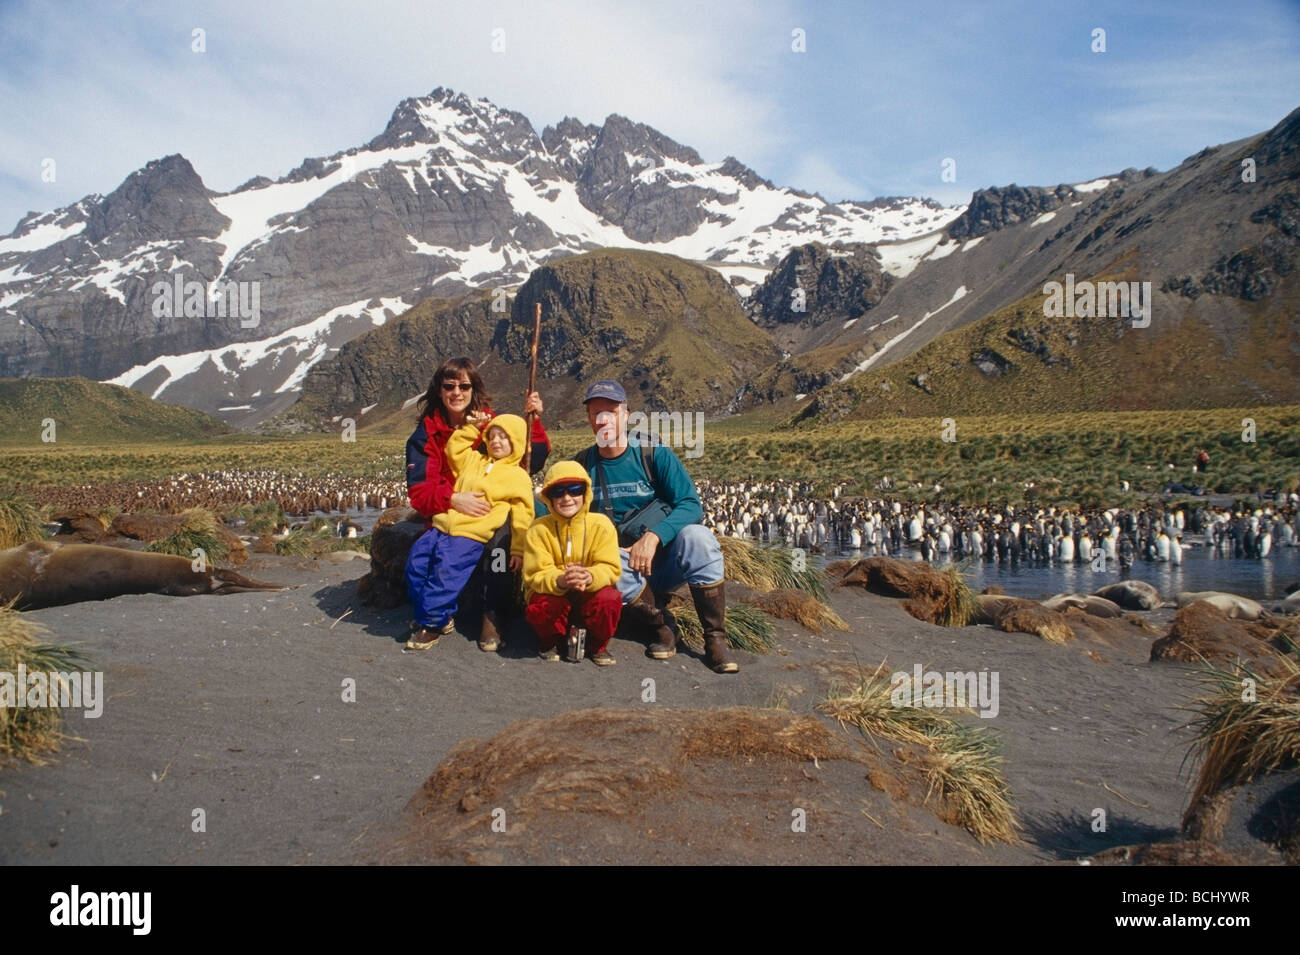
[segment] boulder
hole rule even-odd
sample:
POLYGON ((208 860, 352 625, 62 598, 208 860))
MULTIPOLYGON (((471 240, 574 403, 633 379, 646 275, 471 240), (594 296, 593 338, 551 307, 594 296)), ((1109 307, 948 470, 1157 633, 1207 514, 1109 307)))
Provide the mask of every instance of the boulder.
POLYGON ((358 593, 364 605, 377 609, 390 609, 401 605, 408 601, 405 577, 405 566, 410 549, 425 530, 424 521, 402 520, 382 525, 377 523, 371 537, 371 569, 358 581, 358 593))

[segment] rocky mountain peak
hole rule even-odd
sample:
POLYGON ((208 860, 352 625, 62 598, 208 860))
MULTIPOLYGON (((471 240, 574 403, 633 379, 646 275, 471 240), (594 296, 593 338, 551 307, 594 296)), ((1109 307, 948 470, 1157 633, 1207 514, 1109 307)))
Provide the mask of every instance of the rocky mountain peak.
POLYGON ((145 242, 163 239, 215 238, 229 222, 210 203, 211 194, 189 161, 177 153, 150 162, 127 177, 119 187, 91 209, 84 237, 94 244, 111 235, 118 238, 145 242))
POLYGON ((541 142, 528 119, 519 113, 499 108, 486 99, 472 99, 464 93, 438 86, 426 97, 407 98, 398 104, 385 130, 366 145, 369 150, 391 149, 416 143, 438 144, 447 139, 476 154, 491 154, 516 161, 527 151, 540 152, 541 142))
POLYGON ((1065 203, 1078 198, 1078 193, 1070 185, 1059 185, 1054 188, 1036 187, 1022 187, 1012 184, 1006 187, 992 187, 975 191, 967 210, 949 226, 949 236, 956 241, 978 237, 1021 222, 1031 221, 1040 215, 1057 209, 1065 203))

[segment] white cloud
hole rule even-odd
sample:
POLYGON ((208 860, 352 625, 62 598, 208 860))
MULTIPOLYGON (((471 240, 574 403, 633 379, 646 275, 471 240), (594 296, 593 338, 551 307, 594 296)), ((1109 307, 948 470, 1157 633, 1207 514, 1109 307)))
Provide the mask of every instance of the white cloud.
POLYGON ((375 0, 362 9, 345 0, 257 0, 203 8, 159 7, 135 18, 113 8, 82 10, 80 21, 39 5, 9 7, 0 17, 0 53, 21 42, 25 69, 0 67, 4 136, 0 144, 0 173, 24 185, 0 198, 0 233, 7 232, 23 207, 45 210, 115 186, 150 159, 177 152, 186 155, 209 187, 226 192, 254 175, 281 176, 304 158, 358 145, 381 132, 398 100, 445 86, 523 113, 539 128, 568 114, 598 125, 612 112, 654 127, 712 159, 758 153, 769 138, 764 120, 775 107, 769 95, 743 78, 745 53, 760 25, 743 4, 658 3, 642 7, 588 3, 509 3, 485 8, 375 0), (56 184, 40 182, 40 160, 49 155, 59 161, 56 184), (206 30, 206 52, 191 52, 191 29, 206 30), (505 52, 492 53, 493 29, 504 29, 505 52))

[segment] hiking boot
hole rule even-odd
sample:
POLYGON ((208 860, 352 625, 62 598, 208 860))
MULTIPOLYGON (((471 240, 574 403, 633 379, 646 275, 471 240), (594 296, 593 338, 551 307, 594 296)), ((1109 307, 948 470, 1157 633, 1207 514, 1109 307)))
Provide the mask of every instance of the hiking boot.
POLYGON ((733 673, 739 671, 739 664, 730 653, 725 627, 725 595, 723 581, 708 586, 690 585, 693 602, 703 630, 706 652, 706 664, 716 673, 733 673))
POLYGON ((594 664, 602 667, 615 665, 616 661, 604 648, 591 656, 591 659, 594 664))
POLYGON ((544 661, 549 662, 557 662, 562 658, 555 647, 552 647, 539 650, 539 658, 544 661))
POLYGON ((496 624, 494 612, 487 611, 483 614, 480 634, 478 640, 478 646, 481 651, 488 652, 495 652, 501 647, 503 642, 496 624))
POLYGON ((651 642, 647 649, 647 656, 661 660, 669 659, 676 654, 676 636, 664 621, 663 612, 656 604, 655 597, 650 587, 646 585, 636 599, 624 608, 625 612, 630 611, 635 624, 649 631, 651 642))
POLYGON ((426 627, 412 628, 412 633, 405 645, 407 650, 426 650, 431 648, 439 642, 441 633, 426 627))

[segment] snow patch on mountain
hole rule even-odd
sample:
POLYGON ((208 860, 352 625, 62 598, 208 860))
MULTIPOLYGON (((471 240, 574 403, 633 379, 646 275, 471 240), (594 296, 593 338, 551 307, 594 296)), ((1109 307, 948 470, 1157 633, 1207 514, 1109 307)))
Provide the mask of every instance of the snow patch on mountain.
POLYGON ((908 241, 876 245, 881 257, 882 268, 899 279, 904 278, 912 272, 923 258, 933 250, 945 236, 941 230, 908 241))
POLYGON ((64 225, 56 221, 41 224, 18 236, 0 239, 0 255, 11 253, 38 251, 78 234, 85 229, 86 223, 82 221, 64 225))
POLYGON ((367 299, 334 308, 308 323, 260 340, 234 344, 181 355, 167 355, 134 367, 107 382, 130 387, 159 371, 166 373, 150 395, 156 399, 164 390, 209 364, 223 375, 238 376, 242 371, 275 359, 283 372, 283 380, 273 391, 278 394, 299 387, 311 367, 325 357, 331 349, 327 336, 340 317, 369 318, 374 328, 383 325, 389 318, 399 315, 409 307, 399 298, 382 298, 372 307, 367 299))
POLYGON ((969 291, 963 284, 956 290, 948 301, 933 312, 927 311, 924 316, 914 324, 887 341, 878 351, 846 373, 839 380, 840 384, 846 381, 854 375, 870 369, 874 365, 891 349, 936 314, 963 298, 969 291))
POLYGON ((1079 193, 1086 193, 1103 190, 1110 185, 1113 180, 1108 178, 1100 178, 1087 182, 1073 185, 1073 189, 1079 193))

